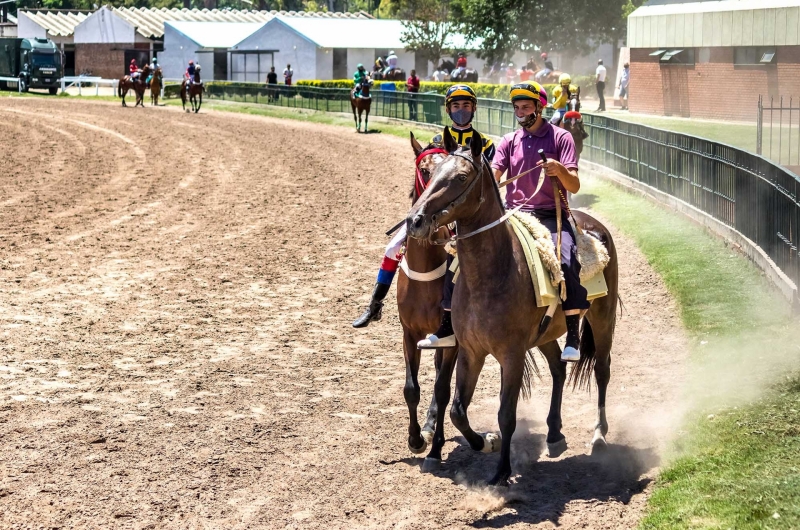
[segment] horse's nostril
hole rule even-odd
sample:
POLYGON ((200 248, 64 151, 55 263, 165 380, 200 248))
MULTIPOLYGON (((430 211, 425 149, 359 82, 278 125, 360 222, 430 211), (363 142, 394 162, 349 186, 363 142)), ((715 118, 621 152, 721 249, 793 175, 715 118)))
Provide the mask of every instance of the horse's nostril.
POLYGON ((423 220, 423 219, 422 215, 416 215, 413 220, 413 225, 416 229, 417 228, 421 227, 423 220))

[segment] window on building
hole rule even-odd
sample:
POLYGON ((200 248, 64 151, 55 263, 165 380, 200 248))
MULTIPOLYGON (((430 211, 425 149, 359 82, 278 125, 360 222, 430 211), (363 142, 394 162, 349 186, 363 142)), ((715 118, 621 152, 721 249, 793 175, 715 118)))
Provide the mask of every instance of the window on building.
POLYGON ((734 47, 734 65, 753 65, 774 64, 776 57, 776 47, 734 47))
POLYGON ((665 51, 661 56, 659 62, 662 64, 695 65, 695 48, 686 48, 684 49, 674 49, 665 51))

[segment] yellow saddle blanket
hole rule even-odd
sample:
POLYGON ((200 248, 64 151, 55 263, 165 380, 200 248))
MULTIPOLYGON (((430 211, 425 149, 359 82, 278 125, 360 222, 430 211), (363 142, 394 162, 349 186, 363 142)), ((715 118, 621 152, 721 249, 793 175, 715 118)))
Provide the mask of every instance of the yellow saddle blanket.
MULTIPOLYGON (((558 286, 563 279, 563 273, 558 260, 550 231, 533 216, 518 211, 508 219, 523 249, 536 295, 537 307, 545 307, 560 302, 558 286)), ((587 233, 577 234, 578 259, 581 264, 581 284, 587 291, 588 301, 608 295, 608 290, 603 273, 610 259, 609 253, 598 239, 587 233)), ((458 256, 450 267, 456 274, 455 281, 458 277, 458 256)))

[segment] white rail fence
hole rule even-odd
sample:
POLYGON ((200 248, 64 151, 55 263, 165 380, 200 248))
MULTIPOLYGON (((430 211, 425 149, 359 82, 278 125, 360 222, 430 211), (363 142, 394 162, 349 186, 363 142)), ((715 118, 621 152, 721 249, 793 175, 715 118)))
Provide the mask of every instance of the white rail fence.
POLYGON ((82 95, 82 89, 84 84, 93 84, 95 87, 95 96, 99 95, 99 86, 104 85, 114 87, 118 86, 119 80, 115 79, 105 79, 100 77, 78 76, 66 76, 60 79, 61 85, 61 93, 65 92, 67 88, 78 85, 79 95, 82 95))
POLYGON ((19 82, 19 79, 15 77, 0 77, 0 82, 12 83, 16 83, 18 88, 18 91, 21 92, 21 86, 19 82))

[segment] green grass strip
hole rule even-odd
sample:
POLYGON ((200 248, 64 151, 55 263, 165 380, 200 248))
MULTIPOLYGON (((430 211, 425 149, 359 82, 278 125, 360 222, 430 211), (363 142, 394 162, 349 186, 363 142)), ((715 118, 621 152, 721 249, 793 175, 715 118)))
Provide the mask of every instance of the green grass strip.
POLYGON ((666 456, 667 463, 659 477, 641 528, 651 529, 718 528, 800 528, 800 379, 790 373, 797 368, 800 339, 790 318, 788 305, 753 265, 692 222, 602 181, 587 178, 580 193, 595 209, 633 239, 679 303, 681 318, 691 338, 691 375, 685 397, 694 405, 681 433, 666 456))

